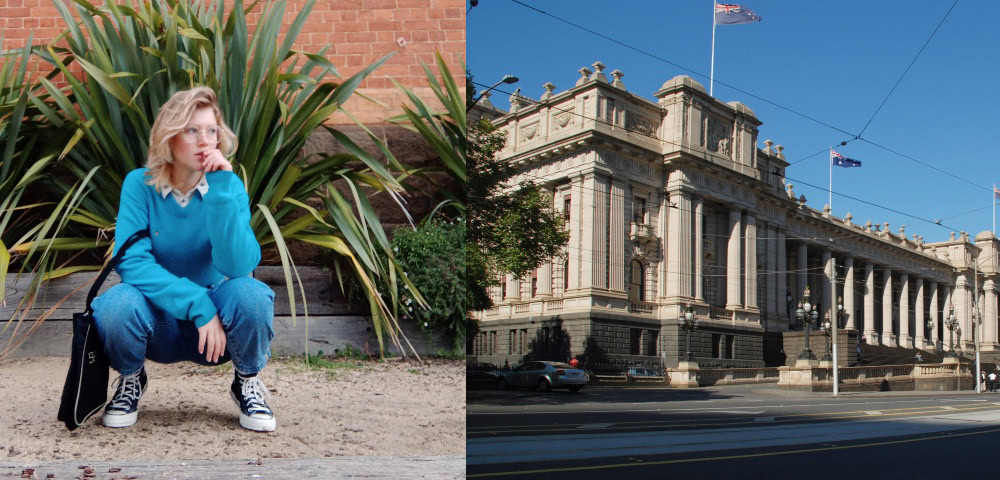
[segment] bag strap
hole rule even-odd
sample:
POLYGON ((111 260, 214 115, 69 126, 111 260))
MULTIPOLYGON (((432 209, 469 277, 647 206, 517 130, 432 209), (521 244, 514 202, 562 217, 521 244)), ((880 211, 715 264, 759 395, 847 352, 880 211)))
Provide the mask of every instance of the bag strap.
POLYGON ((86 313, 92 314, 93 310, 91 304, 103 284, 110 273, 120 262, 128 248, 141 239, 149 236, 148 230, 142 230, 134 233, 121 247, 117 253, 103 270, 93 284, 89 292, 86 303, 86 313))

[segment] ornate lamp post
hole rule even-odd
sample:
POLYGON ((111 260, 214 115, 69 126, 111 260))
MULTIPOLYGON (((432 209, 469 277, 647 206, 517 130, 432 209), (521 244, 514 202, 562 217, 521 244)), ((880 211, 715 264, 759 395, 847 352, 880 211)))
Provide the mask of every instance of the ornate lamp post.
POLYGON ((826 315, 824 320, 819 326, 822 332, 826 339, 826 352, 821 359, 823 361, 832 361, 832 357, 830 351, 830 338, 832 331, 832 325, 828 315, 826 315))
POLYGON ((810 325, 812 321, 818 318, 818 304, 815 308, 810 302, 810 289, 806 287, 803 298, 796 310, 796 318, 805 326, 804 348, 797 358, 804 360, 815 360, 816 358, 810 348, 809 341, 810 325))
POLYGON ((958 330, 960 339, 960 328, 954 312, 954 307, 952 306, 947 317, 945 319, 944 325, 949 331, 949 350, 946 356, 949 357, 954 357, 958 356, 954 352, 954 336, 955 330, 958 330))
POLYGON ((691 304, 687 304, 679 319, 679 325, 686 333, 686 339, 685 346, 686 350, 685 357, 685 361, 693 361, 694 357, 690 348, 690 334, 695 328, 695 323, 696 319, 693 308, 691 304))
POLYGON ((933 343, 936 352, 937 350, 937 341, 935 340, 936 334, 935 326, 932 320, 928 320, 926 323, 926 337, 930 339, 933 343))

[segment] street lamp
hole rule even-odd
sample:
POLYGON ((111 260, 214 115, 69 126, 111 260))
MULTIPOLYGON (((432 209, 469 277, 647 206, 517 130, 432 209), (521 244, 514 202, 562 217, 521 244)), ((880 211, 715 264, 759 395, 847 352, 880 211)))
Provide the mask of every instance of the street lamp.
POLYGON ((806 287, 803 297, 796 310, 796 318, 805 326, 804 348, 797 359, 812 360, 817 359, 810 348, 809 341, 810 323, 818 318, 818 305, 814 307, 810 302, 810 289, 806 287))
POLYGON ((693 308, 691 304, 687 304, 679 319, 679 325, 686 333, 686 346, 685 361, 693 361, 694 357, 690 348, 690 334, 695 328, 695 323, 696 319, 693 308))
POLYGON ((954 352, 954 334, 957 329, 960 337, 960 328, 958 324, 958 321, 955 315, 953 306, 951 306, 948 316, 945 319, 944 325, 949 331, 949 351, 946 355, 946 357, 954 357, 958 356, 954 352))
POLYGON ((926 331, 925 336, 933 341, 935 351, 937 351, 936 331, 934 323, 932 320, 928 319, 926 323, 926 331))
POLYGON ((819 326, 822 332, 826 339, 826 351, 825 355, 820 359, 823 361, 832 361, 832 357, 830 353, 830 340, 832 325, 828 314, 827 314, 824 321, 819 326))
POLYGON ((517 82, 520 80, 514 76, 509 74, 505 74, 501 79, 486 90, 482 92, 474 99, 472 103, 468 105, 466 113, 468 113, 473 107, 484 95, 492 90, 498 86, 502 83, 507 84, 512 84, 517 82))

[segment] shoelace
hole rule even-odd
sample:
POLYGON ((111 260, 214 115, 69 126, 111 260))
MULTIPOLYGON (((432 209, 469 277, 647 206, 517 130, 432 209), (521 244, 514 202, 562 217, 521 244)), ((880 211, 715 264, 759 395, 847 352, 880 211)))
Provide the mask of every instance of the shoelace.
POLYGON ((117 391, 115 396, 112 401, 110 409, 118 409, 127 410, 131 408, 132 403, 140 397, 142 392, 142 388, 140 380, 140 372, 125 376, 119 376, 116 381, 117 387, 117 391))
POLYGON ((257 376, 247 378, 239 377, 242 383, 241 390, 241 394, 248 404, 248 413, 252 415, 254 413, 264 413, 270 415, 271 411, 265 401, 265 397, 269 399, 270 395, 267 389, 257 376))

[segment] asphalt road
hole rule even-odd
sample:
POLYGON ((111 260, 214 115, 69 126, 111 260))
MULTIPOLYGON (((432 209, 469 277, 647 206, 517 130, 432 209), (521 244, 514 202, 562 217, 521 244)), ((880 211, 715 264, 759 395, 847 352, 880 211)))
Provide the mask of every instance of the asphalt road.
POLYGON ((768 385, 702 388, 696 390, 585 388, 581 393, 477 390, 467 393, 467 472, 469 478, 605 478, 672 473, 712 474, 706 478, 830 478, 853 474, 889 478, 917 478, 960 474, 964 469, 990 462, 1000 454, 1000 394, 961 392, 919 393, 915 392, 855 393, 833 397, 829 394, 787 391, 768 385))

